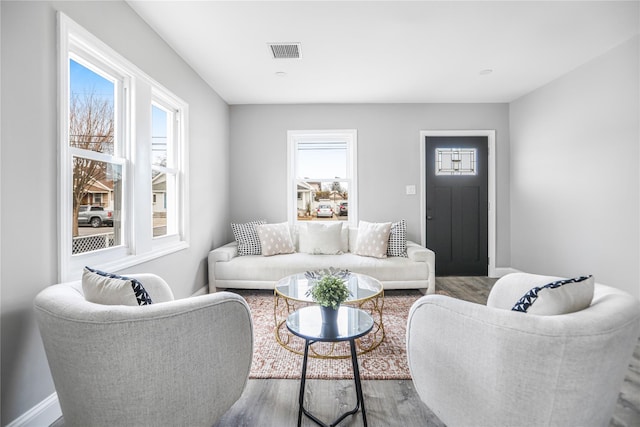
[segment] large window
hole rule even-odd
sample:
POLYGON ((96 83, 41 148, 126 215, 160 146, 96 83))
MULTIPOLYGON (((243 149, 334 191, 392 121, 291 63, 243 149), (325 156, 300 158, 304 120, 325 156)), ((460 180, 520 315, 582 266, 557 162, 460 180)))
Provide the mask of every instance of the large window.
POLYGON ((356 158, 357 132, 353 130, 333 130, 329 131, 288 131, 289 159, 289 221, 347 221, 353 225, 357 224, 357 187, 356 158))
POLYGON ((187 105, 111 49, 64 15, 59 13, 59 95, 60 126, 59 199, 60 280, 78 279, 83 266, 88 265, 110 270, 118 270, 187 247, 188 234, 185 226, 186 208, 186 135, 187 105))

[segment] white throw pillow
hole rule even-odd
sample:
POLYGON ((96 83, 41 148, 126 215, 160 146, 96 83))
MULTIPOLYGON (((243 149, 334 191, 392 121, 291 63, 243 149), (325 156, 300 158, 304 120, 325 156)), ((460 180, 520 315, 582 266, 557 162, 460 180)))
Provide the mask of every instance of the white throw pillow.
POLYGON ((356 227, 349 227, 349 242, 348 247, 350 252, 355 254, 357 247, 358 228, 356 227))
POLYGON ((349 252, 349 227, 347 223, 346 222, 342 222, 341 239, 341 251, 344 253, 349 252))
POLYGON ((501 278, 494 284, 487 302, 487 306, 539 315, 554 315, 567 314, 587 308, 591 303, 594 291, 594 276, 585 276, 569 279, 552 276, 547 276, 525 273, 512 273, 501 278))
POLYGON ((391 226, 391 222, 381 223, 372 223, 364 221, 360 221, 359 223, 355 255, 368 256, 378 258, 386 258, 389 240, 391 226))
POLYGON ((263 256, 270 256, 280 254, 284 254, 293 253, 295 250, 291 237, 288 223, 271 224, 263 224, 255 225, 255 228, 260 240, 260 243, 263 256))
POLYGON ((152 300, 141 282, 136 279, 130 278, 85 267, 83 271, 82 280, 82 287, 84 296, 86 300, 97 304, 112 305, 127 305, 131 306, 146 305, 152 304, 152 300))
POLYGON ((299 228, 299 252, 313 254, 325 254, 334 255, 343 253, 343 245, 342 232, 343 226, 341 222, 327 223, 322 223, 310 222, 299 228))

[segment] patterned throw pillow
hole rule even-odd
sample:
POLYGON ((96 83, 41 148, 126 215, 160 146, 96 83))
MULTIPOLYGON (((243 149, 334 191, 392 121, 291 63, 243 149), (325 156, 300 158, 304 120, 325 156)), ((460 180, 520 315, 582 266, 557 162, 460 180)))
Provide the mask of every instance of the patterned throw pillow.
POLYGON ((408 257, 407 250, 407 233, 406 222, 403 218, 402 220, 398 222, 392 223, 390 231, 387 253, 388 256, 403 257, 408 257))
POLYGON ((360 221, 359 223, 355 255, 368 256, 378 258, 386 258, 389 240, 391 226, 391 222, 383 223, 372 223, 364 221, 360 221))
POLYGON ((553 315, 566 314, 581 310, 589 306, 593 297, 594 287, 594 280, 592 275, 568 279, 564 279, 555 281, 542 286, 536 286, 531 289, 515 304, 511 310, 525 313, 543 315, 553 315))
POLYGON ((105 272, 87 267, 84 268, 82 279, 82 286, 84 295, 86 300, 94 303, 108 305, 149 305, 153 303, 151 298, 141 282, 136 279, 105 272))
POLYGON ((261 249, 260 240, 255 227, 257 225, 265 224, 265 220, 257 220, 242 224, 236 224, 232 223, 231 225, 235 240, 238 244, 238 256, 253 255, 261 255, 261 249))
POLYGON ((261 224, 254 226, 259 237, 261 247, 263 256, 270 256, 280 254, 286 254, 295 252, 295 248, 292 241, 288 223, 273 224, 261 224))

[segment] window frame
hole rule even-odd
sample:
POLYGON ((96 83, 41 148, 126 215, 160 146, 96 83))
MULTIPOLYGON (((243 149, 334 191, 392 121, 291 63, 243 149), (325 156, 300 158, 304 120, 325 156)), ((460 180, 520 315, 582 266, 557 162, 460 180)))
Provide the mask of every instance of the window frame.
MULTIPOLYGON (((184 217, 181 213, 182 204, 180 203, 181 195, 180 189, 185 176, 181 171, 185 170, 185 165, 183 162, 184 154, 181 148, 181 142, 185 138, 183 126, 184 118, 183 106, 180 100, 174 97, 172 94, 155 86, 152 90, 152 96, 150 110, 154 105, 167 113, 167 126, 169 131, 167 137, 167 156, 171 159, 171 163, 165 167, 161 166, 153 165, 151 158, 150 167, 150 171, 157 171, 165 174, 174 176, 175 183, 173 185, 176 191, 175 200, 171 201, 175 206, 171 206, 172 214, 174 217, 172 225, 167 222, 167 234, 155 237, 152 236, 154 247, 161 246, 175 242, 184 231, 185 227, 184 221, 181 221, 184 217)), ((168 202, 168 189, 163 198, 164 209, 169 210, 167 206, 168 202)), ((153 196, 153 191, 151 187, 150 192, 153 196)))
POLYGON ((96 37, 62 13, 58 11, 58 99, 59 115, 58 138, 58 281, 78 280, 85 265, 109 271, 116 271, 154 259, 189 247, 188 212, 188 176, 186 167, 188 160, 188 105, 96 37), (72 160, 74 155, 117 164, 122 168, 121 245, 99 250, 72 255, 72 160), (114 99, 115 140, 120 141, 115 146, 114 155, 78 149, 69 145, 69 108, 70 86, 69 63, 71 59, 99 74, 107 73, 116 79, 114 99), (176 130, 177 170, 177 233, 153 240, 152 233, 151 148, 151 104, 154 96, 167 101, 174 107, 180 123, 176 130))
POLYGON ((346 170, 347 176, 343 179, 341 176, 340 181, 349 181, 349 195, 348 199, 349 205, 349 214, 346 223, 351 227, 357 226, 358 222, 358 195, 357 152, 357 129, 343 129, 341 130, 289 130, 287 133, 287 150, 288 154, 287 159, 287 216, 288 222, 292 225, 298 224, 298 220, 296 211, 298 197, 297 156, 299 143, 312 142, 346 142, 347 147, 346 170))

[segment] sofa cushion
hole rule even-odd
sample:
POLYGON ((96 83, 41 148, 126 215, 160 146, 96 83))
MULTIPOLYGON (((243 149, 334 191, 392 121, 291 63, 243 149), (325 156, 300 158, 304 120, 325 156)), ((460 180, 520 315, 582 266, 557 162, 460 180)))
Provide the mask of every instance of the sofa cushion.
POLYGON ((82 282, 82 287, 84 296, 86 300, 97 304, 112 305, 127 305, 131 306, 142 305, 149 305, 153 303, 151 298, 141 282, 136 279, 105 272, 87 267, 83 269, 82 282))
POLYGON ((254 226, 259 237, 263 257, 264 256, 270 256, 280 254, 284 254, 293 253, 295 250, 291 237, 288 223, 271 224, 259 224, 254 226))
POLYGON ((391 222, 381 223, 373 223, 365 221, 359 221, 358 234, 355 254, 363 256, 368 256, 378 258, 386 258, 389 240, 389 236, 391 227, 391 222))
POLYGON ((343 253, 343 224, 340 222, 322 223, 318 222, 310 222, 299 228, 299 252, 318 255, 333 255, 343 253))
POLYGON ((238 244, 238 256, 253 255, 261 255, 261 249, 260 240, 255 227, 256 225, 265 224, 265 220, 257 220, 242 224, 238 224, 232 223, 231 225, 234 237, 238 244))
POLYGON ((392 223, 390 231, 389 238, 387 253, 388 256, 396 256, 407 257, 407 232, 406 221, 403 219, 399 221, 392 223))

